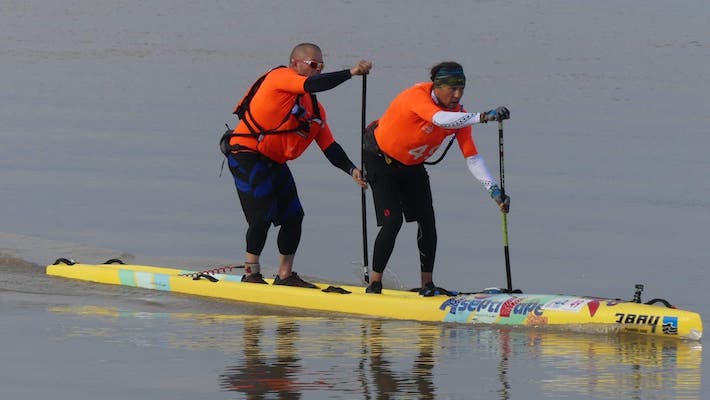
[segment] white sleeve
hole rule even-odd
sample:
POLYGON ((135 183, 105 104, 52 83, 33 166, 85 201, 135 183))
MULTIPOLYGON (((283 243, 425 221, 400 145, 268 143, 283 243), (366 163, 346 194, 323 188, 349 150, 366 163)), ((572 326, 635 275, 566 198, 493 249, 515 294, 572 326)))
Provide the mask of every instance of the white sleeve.
POLYGON ((497 182, 493 177, 488 169, 484 160, 480 155, 475 155, 466 158, 467 165, 469 170, 476 179, 482 184, 490 194, 492 186, 497 188, 497 182))
POLYGON ((433 115, 432 121, 436 126, 447 129, 456 129, 472 125, 480 122, 480 113, 451 112, 449 111, 438 111, 433 115))

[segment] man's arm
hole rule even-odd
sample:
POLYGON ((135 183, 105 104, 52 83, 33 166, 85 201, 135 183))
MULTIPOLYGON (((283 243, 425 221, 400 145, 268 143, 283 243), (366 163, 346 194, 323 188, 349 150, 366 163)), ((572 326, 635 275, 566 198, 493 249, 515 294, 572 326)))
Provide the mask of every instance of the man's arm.
POLYGON ((352 175, 352 172, 356 167, 349 158, 341 146, 336 142, 334 142, 326 148, 323 152, 326 157, 332 165, 340 169, 345 172, 349 175, 352 175))
POLYGON ((304 90, 308 93, 315 93, 325 91, 334 88, 352 77, 350 70, 346 69, 344 70, 327 73, 323 73, 311 76, 306 79, 304 85, 304 90))

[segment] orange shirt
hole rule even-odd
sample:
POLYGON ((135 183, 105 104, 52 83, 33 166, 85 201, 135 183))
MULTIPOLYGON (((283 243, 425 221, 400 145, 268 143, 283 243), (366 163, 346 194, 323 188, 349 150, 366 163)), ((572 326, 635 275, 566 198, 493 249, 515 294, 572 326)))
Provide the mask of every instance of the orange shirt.
POLYGON ((400 93, 392 102, 379 120, 379 124, 374 133, 378 145, 384 153, 405 165, 413 165, 420 164, 434 154, 446 137, 454 133, 464 158, 478 154, 472 135, 472 130, 470 126, 458 129, 445 129, 434 125, 432 121, 434 114, 440 111, 449 111, 466 112, 460 105, 458 110, 445 109, 435 103, 431 96, 433 84, 424 82, 416 84, 400 93))
MULTIPOLYGON (((278 68, 269 72, 252 99, 250 105, 250 111, 245 118, 253 117, 249 122, 254 128, 258 129, 252 121, 256 120, 260 126, 266 130, 284 130, 296 128, 299 124, 299 118, 290 114, 299 94, 303 95, 300 99, 300 105, 307 111, 301 119, 309 119, 315 115, 311 96, 304 91, 304 83, 307 78, 288 68, 278 68), (288 119, 282 124, 286 115, 290 115, 288 119)), ((320 116, 323 122, 311 121, 309 131, 282 133, 264 135, 261 140, 248 136, 234 136, 230 141, 231 145, 238 144, 255 150, 278 163, 284 163, 300 156, 314 140, 323 151, 335 141, 326 120, 325 108, 319 103, 320 116)), ((233 133, 250 133, 245 123, 240 120, 233 133)))

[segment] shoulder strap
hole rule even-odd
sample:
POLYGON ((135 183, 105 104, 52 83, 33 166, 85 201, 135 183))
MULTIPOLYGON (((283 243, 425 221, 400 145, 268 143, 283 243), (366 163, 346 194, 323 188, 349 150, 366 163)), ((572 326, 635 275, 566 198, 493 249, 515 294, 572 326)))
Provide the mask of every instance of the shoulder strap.
POLYGON ((322 120, 322 117, 320 111, 320 107, 317 99, 315 94, 310 94, 310 95, 312 102, 313 109, 314 115, 318 120, 322 120))
MULTIPOLYGON (((425 165, 433 165, 437 164, 442 161, 451 147, 456 136, 454 135, 449 141, 447 145, 441 155, 437 160, 431 162, 427 161, 424 162, 425 165)), ((460 112, 464 112, 464 108, 460 103, 457 111, 460 112)))
POLYGON ((233 114, 237 115, 242 120, 246 112, 249 108, 250 103, 253 97, 256 93, 268 74, 277 69, 281 68, 285 68, 285 66, 278 66, 268 71, 258 78, 251 86, 249 90, 235 108, 233 114))
MULTIPOLYGON (((251 125, 246 117, 247 113, 251 114, 250 109, 250 104, 253 98, 268 74, 277 69, 281 68, 285 68, 285 66, 279 66, 270 70, 258 78, 251 86, 249 90, 236 107, 233 112, 239 119, 244 121, 250 132, 255 133, 258 131, 251 125)), ((252 117, 252 120, 260 132, 264 130, 252 117)))
MULTIPOLYGON (((253 116, 250 110, 250 104, 252 99, 258 90, 268 74, 277 69, 286 68, 284 65, 273 68, 264 74, 254 82, 247 93, 235 108, 232 114, 236 114, 239 119, 243 121, 250 132, 249 134, 232 134, 235 136, 258 136, 270 134, 289 133, 297 132, 301 127, 294 129, 278 130, 278 128, 269 130, 263 128, 256 120, 253 116), (249 120, 250 118, 254 125, 253 127, 249 120), (249 119, 245 118, 249 113, 249 119)), ((289 118, 291 114, 289 111, 285 116, 279 125, 280 126, 284 124, 289 118)), ((320 120, 320 112, 317 106, 315 112, 320 120)), ((311 95, 314 101, 315 99, 315 95, 311 95)), ((300 94, 296 101, 297 104, 300 94)))

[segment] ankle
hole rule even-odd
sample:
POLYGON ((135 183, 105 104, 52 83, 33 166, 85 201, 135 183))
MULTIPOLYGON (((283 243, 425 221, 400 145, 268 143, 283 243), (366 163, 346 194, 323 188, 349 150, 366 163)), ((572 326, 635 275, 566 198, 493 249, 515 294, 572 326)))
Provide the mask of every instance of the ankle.
POLYGON ((248 275, 253 274, 260 273, 260 263, 256 262, 258 263, 245 262, 244 265, 245 274, 248 275))

